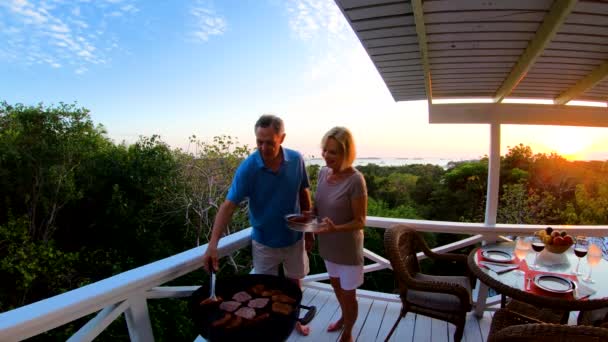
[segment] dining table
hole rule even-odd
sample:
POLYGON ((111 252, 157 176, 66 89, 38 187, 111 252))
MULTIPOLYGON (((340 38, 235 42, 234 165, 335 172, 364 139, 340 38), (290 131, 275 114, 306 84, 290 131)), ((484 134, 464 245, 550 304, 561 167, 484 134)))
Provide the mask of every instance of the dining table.
POLYGON ((608 262, 602 258, 593 267, 591 275, 592 282, 584 281, 591 267, 588 262, 586 257, 582 257, 578 269, 583 275, 573 274, 579 260, 575 255, 572 247, 560 254, 551 253, 545 249, 537 255, 531 249, 523 260, 519 261, 514 254, 515 242, 500 242, 487 244, 472 250, 468 257, 468 266, 470 270, 481 282, 476 307, 476 314, 480 317, 485 309, 487 296, 487 289, 491 288, 501 295, 501 306, 504 306, 506 297, 543 308, 566 311, 583 311, 600 309, 608 307, 608 262), (533 267, 537 256, 538 258, 537 268, 533 267))

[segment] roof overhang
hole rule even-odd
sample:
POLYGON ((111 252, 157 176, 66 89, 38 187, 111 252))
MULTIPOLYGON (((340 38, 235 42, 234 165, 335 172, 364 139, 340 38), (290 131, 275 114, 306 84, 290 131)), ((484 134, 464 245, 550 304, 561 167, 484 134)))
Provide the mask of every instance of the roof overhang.
POLYGON ((429 102, 429 122, 434 123, 495 123, 608 127, 608 43, 608 1, 546 0, 521 0, 499 1, 471 0, 335 0, 379 72, 395 101, 425 100, 429 102), (434 104, 436 99, 485 97, 492 99, 494 103, 474 104, 434 104), (504 99, 548 99, 552 105, 537 105, 504 103, 504 99), (602 102, 604 107, 565 106, 572 100, 602 102))
POLYGON ((489 124, 512 124, 535 125, 553 125, 599 127, 608 127, 608 111, 604 108, 581 106, 563 106, 536 104, 489 103, 468 103, 464 104, 434 104, 429 107, 429 123, 489 124))

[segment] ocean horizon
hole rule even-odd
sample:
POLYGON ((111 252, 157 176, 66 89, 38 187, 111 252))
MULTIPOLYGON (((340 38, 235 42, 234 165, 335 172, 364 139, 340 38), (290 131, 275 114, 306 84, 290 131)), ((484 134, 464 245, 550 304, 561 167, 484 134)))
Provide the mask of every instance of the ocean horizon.
MULTIPOLYGON (((445 168, 451 162, 456 162, 479 159, 480 158, 437 158, 411 157, 397 157, 391 158, 371 157, 356 158, 353 164, 355 166, 365 166, 363 165, 373 164, 381 166, 398 166, 420 164, 430 164, 440 166, 445 168)), ((318 165, 322 166, 325 165, 325 161, 321 158, 305 158, 305 165, 318 165)))

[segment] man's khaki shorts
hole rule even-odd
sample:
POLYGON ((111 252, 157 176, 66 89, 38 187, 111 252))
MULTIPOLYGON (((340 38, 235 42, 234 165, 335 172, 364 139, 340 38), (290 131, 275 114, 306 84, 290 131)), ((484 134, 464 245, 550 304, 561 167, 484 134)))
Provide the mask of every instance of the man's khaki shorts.
POLYGON ((309 262, 307 254, 305 250, 304 238, 291 245, 286 247, 276 248, 269 247, 252 240, 252 247, 253 263, 254 269, 251 273, 258 274, 278 275, 278 266, 282 263, 285 277, 292 279, 303 279, 309 272, 309 262))

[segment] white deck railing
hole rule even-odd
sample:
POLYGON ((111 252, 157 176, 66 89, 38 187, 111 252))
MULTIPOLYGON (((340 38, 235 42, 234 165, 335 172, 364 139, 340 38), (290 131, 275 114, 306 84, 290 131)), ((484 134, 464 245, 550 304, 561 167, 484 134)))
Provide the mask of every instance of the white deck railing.
MULTIPOLYGON (((91 314, 98 312, 94 317, 69 339, 69 341, 91 341, 97 336, 118 317, 124 312, 131 341, 153 341, 154 339, 147 307, 147 299, 171 298, 188 296, 199 286, 159 287, 163 284, 202 267, 202 256, 206 249, 207 244, 114 276, 56 296, 0 314, 0 341, 19 341, 45 332, 91 314)), ((473 235, 453 243, 435 248, 438 252, 446 252, 459 249, 484 240, 495 240, 502 235, 530 234, 545 227, 540 225, 516 225, 507 224, 487 225, 480 223, 465 223, 399 219, 376 217, 367 217, 366 227, 387 228, 398 223, 406 223, 420 231, 473 235)), ((250 227, 221 239, 218 249, 220 256, 225 256, 250 244, 250 227)), ((567 229, 571 234, 602 237, 608 235, 608 226, 553 226, 558 229, 567 229)), ((385 258, 365 249, 365 257, 375 263, 364 266, 365 273, 390 268, 390 262, 385 258)), ((305 283, 312 287, 328 287, 317 282, 329 277, 325 273, 306 276, 305 283)), ((391 301, 399 301, 396 295, 380 294, 369 291, 361 291, 360 295, 391 301)))

